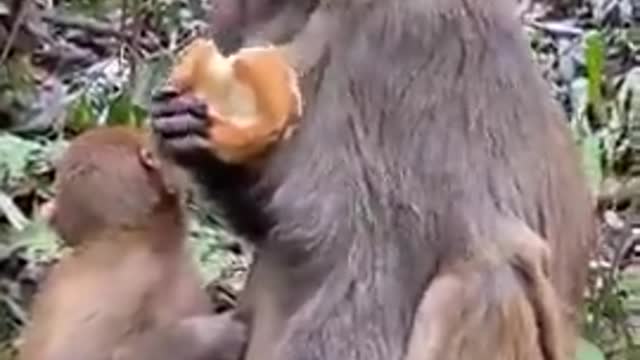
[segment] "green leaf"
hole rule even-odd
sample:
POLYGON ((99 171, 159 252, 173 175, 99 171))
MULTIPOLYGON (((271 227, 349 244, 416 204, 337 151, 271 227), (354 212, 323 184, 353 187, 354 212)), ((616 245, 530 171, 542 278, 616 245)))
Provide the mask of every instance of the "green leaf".
POLYGON ((632 69, 625 75, 624 80, 617 95, 619 103, 623 105, 623 111, 627 120, 627 127, 629 128, 630 134, 629 139, 633 148, 636 149, 640 149, 640 65, 632 69))
POLYGON ((16 244, 25 245, 25 255, 30 259, 36 261, 52 259, 58 256, 62 248, 62 243, 57 234, 51 228, 46 221, 38 217, 32 221, 22 230, 11 233, 12 244, 16 244))
POLYGON ((581 77, 572 81, 570 85, 569 92, 572 110, 574 109, 571 115, 571 126, 578 139, 581 139, 585 134, 589 134, 592 132, 588 123, 585 118, 584 113, 585 115, 589 102, 588 91, 589 83, 587 79, 583 77, 581 77))
POLYGON ((76 132, 81 132, 90 128, 97 124, 97 117, 86 93, 82 93, 71 105, 71 109, 66 123, 67 127, 76 132))
POLYGON ((28 140, 8 133, 0 133, 0 189, 8 194, 8 196, 12 196, 12 192, 30 179, 30 174, 29 170, 34 155, 44 150, 42 145, 37 142, 28 140))
MULTIPOLYGON (((602 116, 603 112, 602 108, 603 106, 601 89, 602 85, 602 81, 603 69, 605 58, 604 42, 601 33, 596 30, 590 30, 585 36, 585 57, 588 82, 588 96, 590 104, 593 106, 598 116, 602 116)), ((603 120, 601 118, 597 120, 603 120)))
POLYGON ((146 117, 147 113, 140 107, 132 103, 131 97, 129 96, 128 92, 123 92, 114 98, 110 105, 106 122, 107 125, 123 125, 136 127, 140 127, 146 117))
POLYGON ((605 360, 605 357, 603 353, 597 346, 583 338, 579 338, 577 346, 576 360, 605 360))
POLYGON ((579 147, 582 153, 582 160, 584 169, 593 192, 596 194, 599 192, 601 183, 603 179, 604 175, 603 176, 602 151, 599 139, 593 135, 586 135, 578 140, 579 147))
POLYGON ((25 228, 29 221, 27 218, 13 201, 11 197, 7 194, 1 191, 0 192, 0 212, 4 214, 13 228, 17 230, 21 230, 25 228))
POLYGON ((24 176, 24 171, 28 164, 29 155, 35 152, 39 151, 43 148, 39 143, 31 141, 25 139, 6 132, 7 133, 0 133, 0 167, 8 173, 3 175, 1 170, 0 173, 0 177, 6 176, 9 177, 19 177, 24 176))
POLYGON ((604 46, 602 36, 597 30, 590 30, 585 37, 585 49, 587 74, 589 82, 589 96, 592 101, 600 101, 601 97, 602 73, 604 62, 604 46))

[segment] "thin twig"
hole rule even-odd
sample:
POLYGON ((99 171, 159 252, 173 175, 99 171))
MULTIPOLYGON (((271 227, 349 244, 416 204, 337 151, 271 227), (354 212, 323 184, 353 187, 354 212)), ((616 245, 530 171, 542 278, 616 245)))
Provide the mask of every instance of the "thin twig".
POLYGON ((30 0, 26 0, 21 4, 17 15, 12 25, 11 31, 6 43, 0 56, 0 64, 4 64, 14 43, 17 36, 19 30, 27 14, 27 10, 31 4, 30 5, 30 0))
POLYGON ((121 32, 126 32, 126 20, 128 16, 129 2, 128 0, 122 0, 121 8, 120 29, 121 32))
POLYGON ((140 60, 140 46, 139 41, 142 33, 142 29, 144 24, 144 7, 138 2, 134 2, 132 14, 133 18, 132 34, 134 34, 130 40, 129 44, 131 56, 131 70, 130 75, 131 83, 133 83, 137 77, 138 67, 140 60))
POLYGON ((550 33, 555 35, 564 36, 581 36, 584 34, 584 30, 578 27, 559 23, 555 22, 542 22, 534 20, 524 20, 524 25, 532 28, 550 33))
MULTIPOLYGON (((127 20, 129 9, 129 1, 127 0, 123 0, 121 4, 120 15, 120 32, 122 33, 126 33, 127 31, 127 20)), ((125 53, 122 50, 126 48, 127 43, 125 40, 124 46, 124 48, 122 44, 119 44, 119 52, 125 53)), ((124 61, 123 56, 118 56, 118 62, 120 63, 120 67, 124 61)))

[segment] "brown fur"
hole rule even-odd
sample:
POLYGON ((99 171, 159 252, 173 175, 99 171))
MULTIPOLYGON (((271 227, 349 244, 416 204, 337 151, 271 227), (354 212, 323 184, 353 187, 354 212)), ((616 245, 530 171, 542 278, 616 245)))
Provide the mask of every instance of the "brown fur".
MULTIPOLYGON (((404 360, 409 346, 411 360, 444 352, 452 359, 505 359, 548 360, 572 357, 576 319, 586 281, 588 260, 595 238, 593 205, 565 119, 534 66, 511 0, 456 0, 328 0, 315 9, 328 13, 332 31, 326 31, 326 46, 304 80, 303 95, 306 105, 298 132, 275 151, 259 174, 224 164, 208 155, 210 146, 200 134, 207 123, 192 113, 192 99, 178 98, 156 103, 154 129, 167 153, 188 169, 225 211, 230 223, 258 247, 240 311, 250 320, 251 334, 246 359, 335 359, 404 360), (543 256, 528 256, 527 241, 533 250, 545 241, 552 257, 548 276, 543 276, 537 264, 543 256), (456 315, 467 308, 471 319, 456 315)), ((259 23, 299 7, 295 1, 244 0, 244 9, 262 9, 259 23)), ((241 16, 247 29, 255 11, 241 16)))
POLYGON ((56 178, 57 195, 47 210, 52 226, 73 249, 54 267, 43 285, 32 310, 32 322, 27 329, 20 356, 20 360, 111 360, 111 354, 119 347, 128 344, 147 331, 175 324, 182 319, 210 313, 210 305, 185 243, 185 221, 178 190, 170 184, 170 179, 147 149, 142 135, 134 130, 122 128, 98 128, 87 132, 74 139, 58 167, 56 178))
POLYGON ((431 359, 454 360, 491 359, 548 360, 571 359, 572 350, 567 341, 572 330, 561 317, 562 304, 556 295, 548 276, 551 257, 547 242, 537 236, 525 225, 515 220, 496 219, 503 238, 494 239, 496 246, 477 250, 477 255, 469 259, 461 259, 442 269, 430 284, 418 308, 405 360, 424 360, 431 359))

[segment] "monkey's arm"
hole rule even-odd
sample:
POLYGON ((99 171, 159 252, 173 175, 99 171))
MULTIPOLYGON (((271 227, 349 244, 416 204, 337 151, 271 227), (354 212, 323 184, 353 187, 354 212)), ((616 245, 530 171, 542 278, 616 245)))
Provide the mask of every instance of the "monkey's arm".
POLYGON ((303 76, 316 66, 320 61, 327 49, 329 39, 332 35, 332 31, 335 29, 334 18, 327 9, 321 8, 313 12, 304 28, 288 43, 281 45, 283 51, 287 60, 300 75, 303 76))
POLYGON ((218 315, 191 317, 170 325, 148 331, 133 339, 114 351, 113 360, 171 360, 175 359, 188 360, 240 360, 247 342, 247 330, 245 324, 234 318, 232 311, 218 315))

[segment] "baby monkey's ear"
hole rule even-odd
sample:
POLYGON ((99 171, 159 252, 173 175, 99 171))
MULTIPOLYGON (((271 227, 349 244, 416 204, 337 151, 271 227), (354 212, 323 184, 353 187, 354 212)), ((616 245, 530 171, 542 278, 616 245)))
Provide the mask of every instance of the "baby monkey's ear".
POLYGON ((145 146, 139 149, 138 154, 139 161, 143 168, 149 172, 149 177, 156 180, 166 194, 175 195, 180 194, 186 187, 188 183, 188 179, 184 171, 174 164, 164 160, 157 150, 145 146))
POLYGON ((160 166, 160 161, 155 153, 146 147, 141 147, 138 154, 140 162, 144 168, 155 171, 159 170, 160 166))

